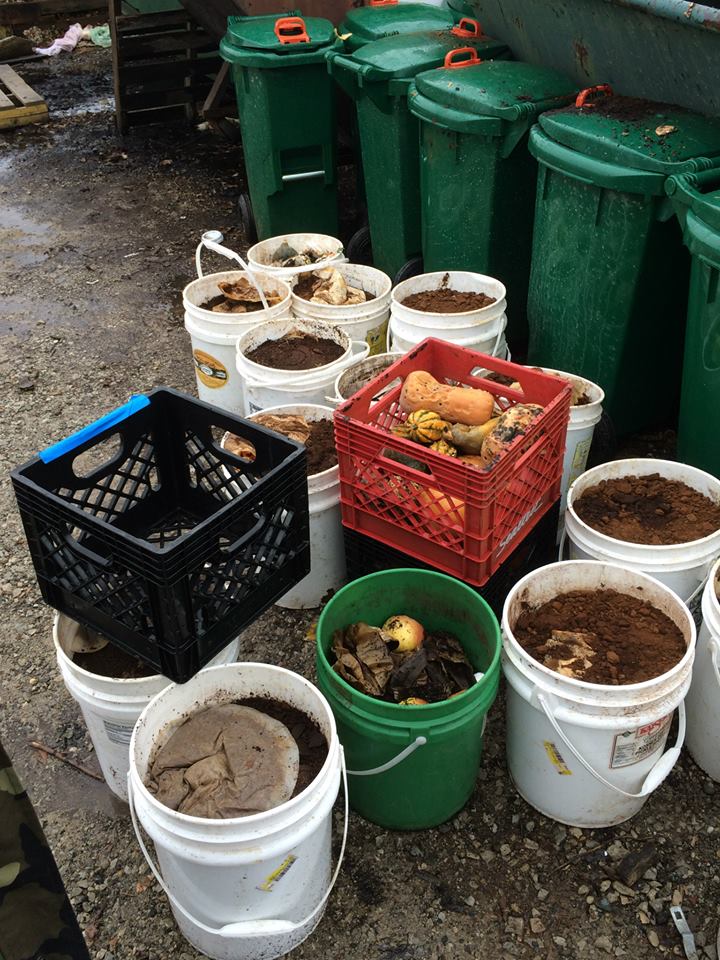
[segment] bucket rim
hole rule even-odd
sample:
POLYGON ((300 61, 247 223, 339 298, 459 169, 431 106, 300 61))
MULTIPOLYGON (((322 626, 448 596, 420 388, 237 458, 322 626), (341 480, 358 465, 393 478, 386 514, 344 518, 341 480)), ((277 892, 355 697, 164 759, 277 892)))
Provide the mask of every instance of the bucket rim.
POLYGON ((391 568, 362 576, 352 581, 337 591, 324 607, 318 619, 316 631, 316 651, 323 664, 333 676, 339 687, 357 697, 361 706, 380 704, 392 712, 397 711, 397 716, 416 719, 422 715, 430 717, 441 709, 446 710, 450 701, 461 705, 468 704, 478 688, 494 676, 500 667, 502 648, 502 632, 500 624, 485 599, 470 587, 458 579, 437 571, 412 568, 391 568), (482 679, 460 693, 441 701, 419 705, 411 704, 403 705, 382 700, 364 693, 345 681, 334 669, 320 643, 321 625, 326 612, 333 602, 351 588, 363 583, 392 574, 398 573, 420 575, 424 577, 440 578, 462 588, 463 592, 485 605, 494 622, 495 646, 492 658, 485 671, 482 679))
MULTIPOLYGON (((593 475, 600 474, 609 467, 617 464, 640 465, 658 464, 670 468, 682 468, 710 481, 717 486, 719 496, 717 501, 720 505, 720 480, 707 472, 688 464, 657 458, 625 458, 604 463, 585 471, 569 487, 567 495, 566 512, 582 531, 589 531, 593 537, 599 538, 601 543, 611 545, 623 545, 649 558, 651 554, 665 553, 693 547, 709 546, 714 539, 718 541, 718 549, 720 549, 720 529, 699 539, 667 544, 644 544, 621 540, 600 532, 581 519, 574 508, 573 499, 578 493, 578 484, 585 486, 593 475)), ((618 476, 632 476, 632 468, 626 473, 618 476)), ((671 480, 676 478, 670 477, 663 477, 671 480)), ((652 559, 648 565, 653 566, 652 559)))
POLYGON ((391 290, 391 303, 396 304, 403 310, 420 317, 426 316, 441 317, 463 317, 480 315, 487 310, 497 310, 498 302, 507 300, 507 290, 504 284, 497 278, 472 271, 452 270, 443 270, 424 273, 400 282, 391 290), (418 310, 404 305, 398 298, 398 291, 406 285, 421 278, 443 277, 449 275, 448 283, 452 283, 452 276, 462 275, 475 278, 481 281, 488 281, 499 286, 502 291, 502 296, 496 298, 494 302, 483 307, 465 311, 449 312, 437 312, 425 310, 418 310))
MULTIPOLYGON (((717 624, 717 629, 720 629, 720 600, 715 589, 714 585, 720 574, 720 556, 710 568, 706 585, 703 594, 703 603, 707 604, 709 612, 716 618, 717 624)), ((706 614, 704 619, 707 626, 708 618, 706 614)))
MULTIPOLYGON (((531 661, 532 668, 539 670, 542 677, 567 685, 581 695, 616 694, 620 691, 631 693, 644 693, 659 685, 671 675, 681 673, 694 658, 697 632, 693 618, 687 606, 672 589, 648 574, 633 570, 618 563, 594 560, 567 560, 549 564, 528 573, 510 590, 503 605, 502 624, 503 647, 511 660, 513 653, 531 661), (551 569, 570 566, 579 567, 612 568, 643 581, 648 586, 654 588, 667 595, 674 603, 689 627, 689 637, 684 655, 671 669, 655 677, 633 684, 600 684, 565 676, 540 663, 520 644, 509 624, 508 614, 511 603, 528 582, 551 569)), ((619 592, 624 592, 618 587, 611 587, 619 592)))
POLYGON ((542 372, 572 381, 577 381, 592 388, 599 393, 600 396, 586 404, 571 406, 570 411, 572 416, 573 410, 583 411, 587 411, 603 403, 605 399, 605 392, 601 386, 585 377, 577 374, 546 367, 538 367, 542 372))
MULTIPOLYGON (((340 746, 334 714, 327 699, 319 688, 300 674, 283 667, 257 661, 236 661, 231 664, 220 664, 199 671, 204 675, 239 667, 260 667, 278 675, 289 675, 299 680, 317 696, 327 713, 330 734, 327 745, 327 755, 321 768, 311 782, 296 796, 269 810, 241 817, 225 818, 207 818, 185 814, 164 805, 148 790, 137 768, 135 756, 137 749, 137 734, 144 716, 162 696, 168 695, 170 690, 184 685, 171 683, 152 698, 143 710, 134 727, 129 746, 129 771, 135 785, 140 791, 144 801, 164 817, 174 820, 191 828, 205 824, 212 829, 248 824, 250 828, 261 826, 265 822, 273 819, 275 815, 293 812, 306 801, 312 790, 319 781, 324 780, 331 774, 336 762, 335 758, 340 746)), ((149 757, 158 745, 153 737, 149 757)), ((188 720, 195 711, 182 714, 188 720)), ((199 709, 210 705, 209 701, 204 701, 199 709)), ((161 730, 167 729, 168 724, 164 724, 161 730)))
POLYGON ((298 238, 305 237, 319 238, 315 242, 323 243, 328 240, 327 246, 334 245, 333 254, 328 253, 327 260, 320 260, 320 264, 331 262, 334 257, 344 255, 344 245, 340 239, 326 234, 310 232, 296 232, 294 233, 282 234, 259 240, 250 247, 247 252, 247 259, 251 266, 255 264, 259 267, 273 271, 287 270, 291 271, 297 268, 267 265, 255 260, 254 254, 257 250, 274 241, 289 243, 298 238))
MULTIPOLYGON (((190 309, 199 312, 203 319, 207 318, 217 325, 237 323, 239 320, 222 319, 225 315, 216 313, 193 303, 188 298, 188 291, 197 285, 206 281, 211 281, 216 278, 231 279, 249 276, 248 271, 240 269, 222 271, 197 277, 188 283, 183 289, 182 294, 183 306, 186 312, 190 309)), ((267 274, 259 270, 254 272, 257 278, 261 281, 264 293, 271 292, 265 287, 271 284, 279 284, 288 290, 281 302, 268 309, 273 310, 292 304, 292 289, 289 283, 280 276, 267 274)), ((258 313, 263 317, 265 313, 262 306, 259 311, 253 311, 249 314, 258 313)), ((230 314, 226 317, 235 317, 248 316, 247 314, 230 314)))
MULTIPOLYGON (((305 318, 289 316, 266 319, 238 336, 236 343, 236 365, 240 373, 247 375, 249 379, 256 379, 257 375, 269 370, 280 376, 285 375, 302 387, 306 385, 303 380, 314 380, 316 375, 333 374, 335 365, 344 360, 352 353, 352 339, 346 331, 332 323, 318 318, 305 318), (345 343, 344 353, 331 362, 319 366, 297 370, 264 366, 249 359, 244 352, 242 341, 252 335, 262 332, 261 328, 269 324, 287 324, 287 329, 277 339, 296 328, 302 329, 302 324, 318 324, 328 329, 324 332, 340 346, 345 343), (240 363, 247 365, 248 369, 240 369, 240 363)), ((258 347, 274 338, 268 337, 258 343, 258 347)), ((273 386, 272 381, 258 383, 262 386, 273 386)), ((278 381, 278 385, 282 387, 282 381, 278 381)), ((311 335, 311 331, 305 331, 311 335)))

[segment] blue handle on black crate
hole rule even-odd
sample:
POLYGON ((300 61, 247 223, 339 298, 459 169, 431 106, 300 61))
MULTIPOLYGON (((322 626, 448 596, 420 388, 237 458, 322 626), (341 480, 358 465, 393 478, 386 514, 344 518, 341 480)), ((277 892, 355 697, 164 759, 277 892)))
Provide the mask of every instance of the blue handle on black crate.
POLYGON ((38 453, 39 457, 43 463, 50 463, 111 427, 116 425, 150 404, 149 398, 145 395, 133 395, 127 403, 100 418, 79 431, 38 453))

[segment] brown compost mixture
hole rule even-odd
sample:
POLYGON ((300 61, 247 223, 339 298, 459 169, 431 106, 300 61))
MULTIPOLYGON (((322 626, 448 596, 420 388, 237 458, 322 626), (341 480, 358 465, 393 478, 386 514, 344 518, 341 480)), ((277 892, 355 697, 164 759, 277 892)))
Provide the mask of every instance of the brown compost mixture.
POLYGON ((344 352, 343 347, 334 341, 309 335, 286 335, 276 340, 267 340, 246 355, 249 360, 266 367, 284 370, 303 370, 316 368, 337 360, 344 352))

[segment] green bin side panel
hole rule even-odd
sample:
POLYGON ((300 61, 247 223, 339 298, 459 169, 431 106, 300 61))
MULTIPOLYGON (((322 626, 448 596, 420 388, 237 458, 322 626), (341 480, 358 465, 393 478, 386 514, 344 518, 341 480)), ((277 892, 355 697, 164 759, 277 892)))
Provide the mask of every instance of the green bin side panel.
POLYGON ((290 232, 317 232, 337 236, 338 220, 336 175, 335 90, 324 61, 272 69, 234 65, 233 69, 247 178, 259 239, 290 232), (283 176, 318 172, 324 172, 312 178, 282 181, 283 176))
POLYGON ((513 353, 524 352, 528 339, 526 310, 532 241, 532 231, 537 173, 537 163, 527 150, 527 138, 518 144, 508 157, 502 158, 503 138, 454 132, 428 123, 421 123, 421 148, 422 244, 425 271, 430 272, 442 270, 468 270, 496 277, 506 286, 508 303, 508 342, 513 353))
POLYGON ((620 435, 667 423, 677 413, 689 263, 676 219, 658 220, 660 199, 607 189, 574 179, 547 167, 541 160, 539 168, 528 307, 530 334, 528 362, 581 375, 599 384, 606 393, 605 405, 620 435))
POLYGON ((388 97, 385 101, 386 110, 381 109, 373 99, 364 95, 357 103, 365 186, 374 265, 392 277, 406 261, 421 254, 421 223, 419 201, 420 189, 418 120, 409 112, 405 97, 388 97))
POLYGON ((707 471, 720 478, 720 431, 717 426, 720 413, 720 233, 714 232, 690 213, 688 217, 687 241, 693 256, 691 273, 678 436, 678 454, 680 460, 707 471))

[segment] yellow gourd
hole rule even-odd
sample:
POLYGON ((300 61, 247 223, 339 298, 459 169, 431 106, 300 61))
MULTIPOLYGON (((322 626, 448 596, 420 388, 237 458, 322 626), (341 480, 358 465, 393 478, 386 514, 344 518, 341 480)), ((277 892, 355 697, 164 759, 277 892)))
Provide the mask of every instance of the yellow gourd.
POLYGON ((457 457, 458 453, 457 448, 443 438, 430 445, 430 449, 436 452, 452 457, 457 457))
POLYGON ((450 429, 450 424, 443 420, 434 412, 420 409, 410 414, 405 422, 391 429, 394 434, 414 441, 421 444, 429 445, 443 438, 450 429))

